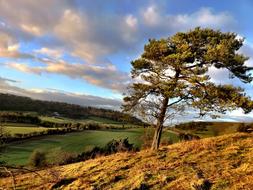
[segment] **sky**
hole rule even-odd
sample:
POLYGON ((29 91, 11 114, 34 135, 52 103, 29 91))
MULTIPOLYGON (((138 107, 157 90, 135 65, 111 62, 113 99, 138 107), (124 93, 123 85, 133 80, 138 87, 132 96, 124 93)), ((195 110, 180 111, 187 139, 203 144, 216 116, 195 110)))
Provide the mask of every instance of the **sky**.
MULTIPOLYGON (((245 39, 243 48, 239 50, 250 58, 247 62, 247 66, 253 66, 253 28, 251 24, 253 17, 253 0, 197 0, 193 1, 187 0, 140 0, 136 1, 132 0, 91 0, 43 0, 39 1, 29 0, 0 0, 0 92, 32 97, 36 99, 61 101, 88 106, 105 107, 118 110, 122 102, 122 98, 127 86, 131 81, 130 73, 131 69, 130 61, 139 57, 143 51, 144 44, 151 38, 166 38, 180 31, 185 32, 196 27, 208 27, 226 32, 234 32, 245 39)), ((245 88, 246 93, 253 98, 253 84, 241 84, 237 79, 229 80, 227 71, 211 69, 210 74, 215 83, 228 83, 245 88)), ((253 113, 244 116, 240 109, 223 116, 224 120, 253 120, 253 113)), ((193 114, 187 117, 194 118, 193 114)))

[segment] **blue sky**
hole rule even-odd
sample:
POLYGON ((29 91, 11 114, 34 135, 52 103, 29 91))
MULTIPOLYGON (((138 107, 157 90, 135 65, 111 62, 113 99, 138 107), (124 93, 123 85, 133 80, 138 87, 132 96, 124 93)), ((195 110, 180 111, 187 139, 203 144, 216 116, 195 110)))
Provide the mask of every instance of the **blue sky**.
MULTIPOLYGON (((253 17, 253 0, 238 0, 198 0, 194 1, 184 0, 171 1, 153 0, 148 1, 114 0, 109 1, 97 0, 90 1, 82 0, 45 0, 41 1, 27 0, 18 0, 8 1, 0 0, 0 91, 48 100, 66 101, 83 105, 91 105, 114 108, 120 105, 123 92, 131 81, 130 74, 131 67, 130 62, 141 54, 144 44, 151 38, 167 37, 179 31, 186 31, 198 26, 219 29, 225 32, 235 32, 240 36, 245 38, 245 44, 241 52, 250 57, 248 65, 253 66, 253 29, 251 25, 253 17)), ((214 81, 218 82, 224 76, 224 72, 214 72, 212 74, 214 81)), ((249 94, 253 94, 252 84, 243 86, 249 94)), ((242 85, 235 81, 224 80, 235 85, 242 85)), ((237 111, 232 114, 239 116, 243 116, 237 111)))

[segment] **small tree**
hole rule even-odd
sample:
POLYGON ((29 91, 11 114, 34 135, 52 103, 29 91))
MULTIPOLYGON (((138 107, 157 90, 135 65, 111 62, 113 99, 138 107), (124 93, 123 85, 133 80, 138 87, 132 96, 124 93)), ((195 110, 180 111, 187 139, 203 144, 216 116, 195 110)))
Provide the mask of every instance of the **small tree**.
POLYGON ((33 167, 42 167, 46 166, 47 162, 46 161, 46 152, 45 152, 42 150, 35 149, 32 153, 29 159, 29 165, 33 167))
POLYGON ((187 108, 191 108, 199 110, 199 115, 203 116, 211 112, 214 117, 218 113, 224 114, 227 110, 231 110, 241 107, 246 114, 252 110, 253 104, 250 98, 246 96, 243 89, 229 85, 218 85, 212 82, 208 74, 208 68, 213 67, 220 69, 227 69, 230 73, 231 78, 236 77, 245 83, 251 82, 252 78, 249 72, 253 69, 246 66, 245 62, 248 58, 237 52, 243 44, 243 39, 239 39, 235 33, 224 33, 210 29, 195 28, 195 29, 185 33, 180 32, 169 38, 157 40, 151 39, 148 44, 144 46, 144 52, 141 57, 131 62, 132 66, 131 74, 135 82, 129 86, 129 90, 124 100, 123 109, 127 112, 134 112, 148 119, 155 127, 155 133, 152 145, 152 149, 158 149, 165 120, 174 116, 179 113, 183 112, 187 108))
POLYGON ((5 131, 3 124, 2 124, 0 120, 0 149, 1 151, 1 147, 4 145, 5 131))
MULTIPOLYGON (((0 157, 4 148, 5 143, 6 133, 4 126, 1 121, 0 119, 0 157)), ((0 166, 5 164, 4 163, 3 161, 0 161, 0 166)))

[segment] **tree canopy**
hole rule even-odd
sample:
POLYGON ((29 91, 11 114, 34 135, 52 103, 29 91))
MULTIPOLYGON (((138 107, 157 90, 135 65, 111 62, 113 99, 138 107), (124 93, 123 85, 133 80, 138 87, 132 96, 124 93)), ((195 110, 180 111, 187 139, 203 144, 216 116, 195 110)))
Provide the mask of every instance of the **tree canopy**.
POLYGON ((125 96, 123 107, 125 111, 138 113, 147 118, 155 125, 156 131, 151 149, 157 149, 159 146, 162 129, 166 119, 178 113, 190 108, 198 110, 200 116, 212 113, 226 113, 227 110, 233 110, 237 108, 242 108, 245 113, 249 113, 253 107, 253 103, 248 95, 246 95, 243 88, 233 86, 228 84, 226 85, 217 84, 211 81, 208 71, 212 66, 218 69, 227 69, 230 74, 230 78, 238 78, 244 83, 250 83, 253 79, 250 73, 252 69, 244 64, 249 58, 238 52, 243 43, 244 39, 239 38, 236 33, 224 33, 218 30, 208 29, 203 29, 198 27, 187 32, 179 32, 172 36, 165 39, 150 39, 148 43, 144 47, 144 51, 141 57, 131 62, 132 68, 131 72, 134 83, 129 86, 128 94, 125 96))

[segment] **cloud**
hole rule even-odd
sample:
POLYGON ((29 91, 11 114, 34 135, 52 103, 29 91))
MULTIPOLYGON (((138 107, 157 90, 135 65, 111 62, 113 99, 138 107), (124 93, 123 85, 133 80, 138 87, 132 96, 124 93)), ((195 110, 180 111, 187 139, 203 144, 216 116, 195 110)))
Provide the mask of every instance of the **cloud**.
POLYGON ((183 31, 191 29, 199 26, 204 27, 209 27, 219 29, 225 29, 230 28, 229 29, 233 28, 236 24, 236 20, 227 12, 221 12, 215 13, 211 8, 205 7, 200 8, 198 11, 187 14, 180 14, 171 15, 164 11, 164 9, 154 4, 152 4, 142 11, 141 13, 144 26, 143 30, 148 31, 147 34, 151 33, 152 34, 163 36, 179 31, 183 31))
POLYGON ((128 15, 125 17, 125 21, 128 26, 134 30, 137 28, 138 21, 137 18, 132 15, 128 15))
POLYGON ((30 58, 34 57, 28 54, 19 52, 19 48, 20 46, 16 39, 12 36, 0 31, 0 57, 11 58, 30 58))
POLYGON ((77 56, 82 58, 88 62, 92 63, 94 62, 98 63, 104 57, 118 52, 127 51, 131 51, 136 45, 138 33, 138 19, 133 15, 122 15, 124 16, 108 15, 89 15, 83 12, 79 12, 74 9, 67 9, 62 16, 59 23, 54 27, 54 34, 59 38, 64 41, 67 46, 72 50, 72 55, 77 56))
POLYGON ((34 50, 35 53, 47 56, 54 59, 58 59, 62 57, 63 53, 63 52, 62 50, 52 49, 46 47, 42 47, 42 48, 34 50))
POLYGON ((148 7, 142 12, 143 19, 145 24, 149 26, 155 26, 159 24, 162 24, 162 19, 160 13, 159 15, 159 10, 157 6, 153 5, 152 5, 148 7))
POLYGON ((30 66, 24 63, 19 63, 11 62, 5 63, 6 66, 20 71, 28 73, 32 73, 40 75, 44 73, 48 73, 65 75, 71 78, 75 78, 84 80, 91 84, 101 87, 110 89, 119 92, 123 92, 128 84, 130 79, 129 74, 125 72, 118 71, 116 67, 109 63, 106 65, 83 64, 75 63, 71 64, 61 60, 57 62, 44 61, 44 66, 38 66, 36 67, 30 66))
POLYGON ((136 56, 148 38, 154 38, 167 37, 177 31, 184 31, 193 28, 197 26, 219 28, 226 30, 227 28, 231 29, 237 23, 230 13, 222 11, 217 12, 207 7, 203 7, 194 12, 187 13, 169 14, 158 1, 147 5, 147 2, 133 4, 134 11, 125 11, 125 5, 128 2, 120 3, 115 3, 119 9, 109 11, 104 8, 105 2, 94 1, 93 3, 80 3, 68 0, 43 0, 43 2, 31 0, 22 0, 18 1, 0 1, 0 57, 11 58, 14 60, 4 64, 9 67, 23 72, 38 74, 49 73, 62 75, 83 80, 93 85, 114 90, 118 92, 124 91, 129 81, 129 74, 125 72, 119 71, 113 63, 109 62, 110 57, 118 53, 136 56), (37 46, 28 53, 21 52, 23 44, 25 46, 33 45, 35 41, 37 46), (80 58, 78 63, 65 58, 74 57, 80 58), (25 58, 28 64, 19 63, 18 58, 25 58), (40 62, 39 66, 34 66, 33 62, 40 62), (100 7, 99 12, 97 8, 100 7))
POLYGON ((18 87, 12 84, 17 82, 17 81, 0 77, 0 89, 1 93, 8 93, 17 95, 30 97, 34 99, 38 99, 42 100, 53 101, 65 102, 69 103, 74 104, 85 106, 101 107, 106 108, 115 109, 119 110, 121 105, 121 100, 115 99, 105 98, 83 94, 79 94, 71 92, 67 92, 59 90, 53 89, 29 89, 29 90, 18 87))
POLYGON ((21 0, 17 1, 0 1, 0 15, 4 22, 10 26, 15 28, 19 28, 25 32, 29 33, 35 36, 40 36, 50 31, 55 24, 57 23, 61 16, 64 10, 71 5, 70 1, 66 0, 44 0, 41 2, 30 0, 21 0))
MULTIPOLYGON (((134 13, 112 11, 108 12, 104 9, 105 3, 97 2, 91 3, 83 3, 82 7, 77 2, 66 0, 44 0, 42 5, 40 1, 26 0, 18 1, 0 1, 0 18, 5 25, 9 27, 8 32, 17 35, 18 40, 31 40, 31 38, 40 38, 42 43, 47 43, 41 39, 44 36, 53 36, 54 39, 62 42, 63 49, 71 54, 82 58, 91 63, 112 54, 120 52, 136 53, 137 48, 149 38, 156 37, 167 36, 177 31, 187 30, 197 26, 208 27, 221 28, 225 29, 230 28, 236 23, 235 19, 227 12, 215 12, 210 8, 201 8, 195 12, 187 14, 177 14, 171 15, 166 12, 159 2, 146 6, 139 6, 134 13), (98 11, 94 11, 98 6, 103 7, 98 11)), ((45 44, 40 44, 46 48, 51 48, 45 46, 45 44)))

